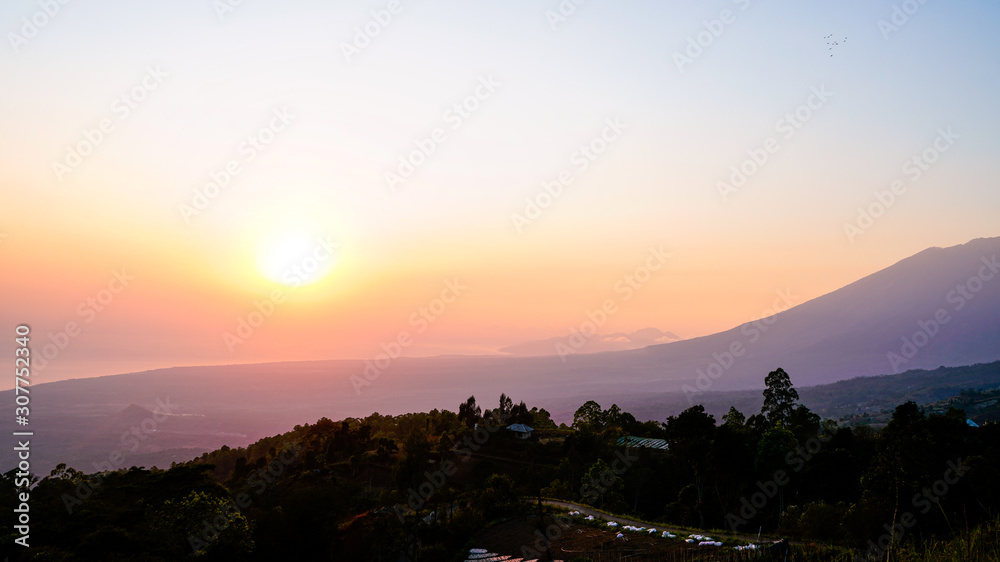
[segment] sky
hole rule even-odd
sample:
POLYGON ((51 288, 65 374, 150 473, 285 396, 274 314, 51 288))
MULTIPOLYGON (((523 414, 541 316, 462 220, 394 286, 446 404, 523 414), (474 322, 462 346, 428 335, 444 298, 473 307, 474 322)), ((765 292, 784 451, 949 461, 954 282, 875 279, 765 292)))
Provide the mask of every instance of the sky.
POLYGON ((372 357, 389 347, 404 355, 491 354, 503 346, 566 335, 593 319, 602 335, 654 327, 687 338, 714 333, 765 315, 780 291, 804 303, 927 248, 998 235, 1000 164, 1000 6, 990 1, 695 1, 507 0, 503 2, 180 0, 168 3, 9 0, 0 7, 0 234, 1 356, 13 357, 15 327, 31 327, 35 383, 172 366, 372 357))

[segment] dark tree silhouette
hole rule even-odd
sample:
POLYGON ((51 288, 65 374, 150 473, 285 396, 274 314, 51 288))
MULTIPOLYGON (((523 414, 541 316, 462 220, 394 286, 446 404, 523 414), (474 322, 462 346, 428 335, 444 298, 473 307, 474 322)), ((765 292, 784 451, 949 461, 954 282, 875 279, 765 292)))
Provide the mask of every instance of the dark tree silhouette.
POLYGON ((589 400, 577 409, 574 415, 573 427, 578 429, 587 428, 597 431, 603 429, 603 412, 600 405, 595 401, 589 400))
POLYGON ((793 387, 789 376, 781 367, 768 374, 765 380, 766 388, 763 393, 764 401, 761 413, 765 415, 769 423, 773 426, 776 422, 780 421, 787 425, 790 419, 796 403, 799 398, 798 393, 793 387))
POLYGON ((463 403, 459 406, 458 415, 459 420, 463 422, 467 428, 473 428, 481 416, 481 408, 476 403, 475 396, 470 396, 465 403, 463 403))

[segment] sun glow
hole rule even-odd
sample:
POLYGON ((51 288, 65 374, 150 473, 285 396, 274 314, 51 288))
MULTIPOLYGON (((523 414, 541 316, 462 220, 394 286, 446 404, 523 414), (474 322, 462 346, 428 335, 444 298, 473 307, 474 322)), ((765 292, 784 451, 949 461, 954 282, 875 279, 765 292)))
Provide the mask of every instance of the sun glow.
POLYGON ((315 283, 325 277, 331 270, 336 260, 336 244, 330 240, 313 236, 300 228, 279 234, 261 246, 258 254, 257 265, 259 273, 271 281, 294 287, 315 283))

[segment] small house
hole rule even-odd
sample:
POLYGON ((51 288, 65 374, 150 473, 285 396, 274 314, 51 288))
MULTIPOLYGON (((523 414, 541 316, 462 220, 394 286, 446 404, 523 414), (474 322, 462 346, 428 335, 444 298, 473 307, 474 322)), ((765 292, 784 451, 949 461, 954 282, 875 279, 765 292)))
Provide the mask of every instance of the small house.
POLYGON ((531 437, 531 433, 534 429, 524 424, 513 424, 507 427, 507 429, 513 432, 517 438, 523 439, 527 439, 531 437))

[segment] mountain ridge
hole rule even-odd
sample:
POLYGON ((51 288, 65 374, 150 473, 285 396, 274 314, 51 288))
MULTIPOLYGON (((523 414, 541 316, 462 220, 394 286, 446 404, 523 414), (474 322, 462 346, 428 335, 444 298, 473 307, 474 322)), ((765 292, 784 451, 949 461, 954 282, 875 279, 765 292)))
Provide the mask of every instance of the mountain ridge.
MULTIPOLYGON (((160 400, 176 404, 180 415, 167 417, 128 458, 139 459, 166 449, 186 450, 233 445, 317 418, 365 417, 373 412, 411 412, 453 407, 472 395, 492 398, 501 394, 568 409, 591 399, 625 394, 682 395, 682 404, 694 404, 712 392, 762 389, 765 374, 782 366, 797 387, 812 387, 853 378, 892 374, 894 366, 904 371, 991 363, 1000 359, 1000 277, 990 269, 1000 251, 1000 238, 987 238, 948 248, 929 248, 830 293, 791 307, 770 317, 752 321, 716 334, 632 350, 558 356, 462 356, 388 359, 388 365, 376 368, 371 360, 325 360, 240 364, 206 367, 180 367, 37 384, 32 387, 32 426, 65 443, 89 443, 110 451, 121 437, 80 422, 86 419, 105 419, 133 404, 144 409, 160 400), (915 336, 941 310, 948 318, 931 335, 915 336), (891 365, 890 353, 906 355, 906 341, 920 342, 902 365, 891 365), (958 295, 962 286, 970 298, 958 295)), ((132 419, 146 415, 131 407, 132 419)))

